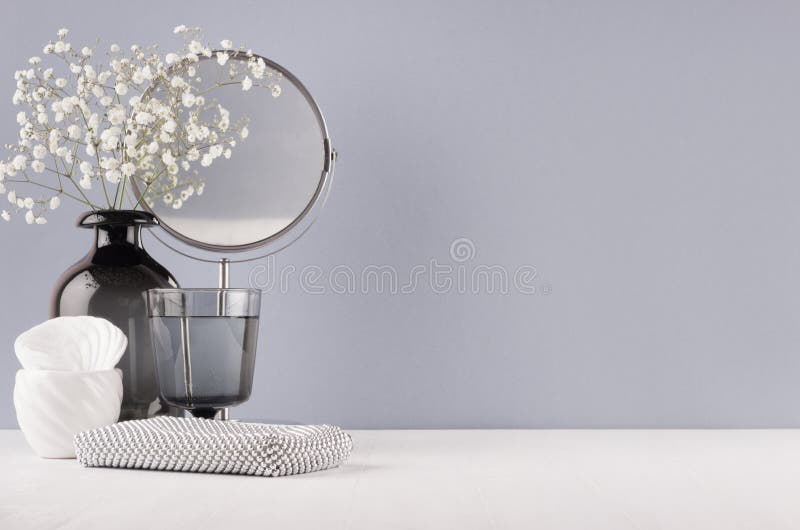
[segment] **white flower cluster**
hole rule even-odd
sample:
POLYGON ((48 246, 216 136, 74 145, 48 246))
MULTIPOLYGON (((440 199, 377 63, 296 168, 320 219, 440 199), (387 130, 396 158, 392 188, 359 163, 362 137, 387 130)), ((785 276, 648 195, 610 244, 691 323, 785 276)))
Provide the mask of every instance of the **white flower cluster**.
POLYGON ((232 123, 230 112, 213 99, 213 89, 238 83, 243 91, 250 91, 254 85, 268 89, 274 98, 280 95, 279 75, 248 50, 234 49, 231 40, 222 40, 218 51, 199 42, 200 29, 179 26, 173 31, 183 37, 184 45, 180 53, 168 53, 162 57, 156 47, 130 46, 130 53, 122 53, 115 43, 103 54, 87 46, 77 49, 67 40, 68 29, 58 30, 57 39, 45 45, 42 57, 30 57, 27 67, 15 72, 16 89, 11 101, 22 109, 15 115, 19 130, 17 142, 6 146, 13 153, 0 164, 0 197, 4 194, 10 206, 0 212, 0 217, 8 221, 13 214, 21 214, 29 224, 46 224, 45 211, 58 208, 62 197, 72 198, 95 210, 124 208, 128 182, 134 181, 140 194, 131 201, 135 210, 143 201, 152 206, 157 199, 176 209, 195 194, 202 194, 205 184, 201 172, 217 160, 230 158, 238 140, 249 136, 246 116, 232 123), (207 59, 227 68, 225 78, 206 87, 197 72, 199 62, 207 59), (28 186, 36 188, 41 194, 22 195, 17 189, 28 186), (98 55, 106 59, 98 65, 90 62, 98 55))

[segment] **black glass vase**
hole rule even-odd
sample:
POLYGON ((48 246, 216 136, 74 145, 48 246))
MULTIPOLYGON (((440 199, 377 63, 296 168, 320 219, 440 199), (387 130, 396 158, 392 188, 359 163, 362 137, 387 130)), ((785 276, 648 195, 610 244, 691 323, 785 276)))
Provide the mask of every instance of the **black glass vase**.
POLYGON ((86 213, 79 217, 77 227, 94 228, 94 243, 87 255, 64 272, 53 290, 50 309, 50 317, 87 315, 105 318, 121 329, 128 337, 128 346, 117 367, 123 371, 123 400, 119 421, 142 419, 165 413, 179 413, 159 398, 154 361, 154 356, 148 323, 145 293, 148 289, 178 287, 177 282, 170 272, 152 258, 142 245, 141 228, 158 225, 158 220, 149 213, 129 210, 106 210, 86 213))

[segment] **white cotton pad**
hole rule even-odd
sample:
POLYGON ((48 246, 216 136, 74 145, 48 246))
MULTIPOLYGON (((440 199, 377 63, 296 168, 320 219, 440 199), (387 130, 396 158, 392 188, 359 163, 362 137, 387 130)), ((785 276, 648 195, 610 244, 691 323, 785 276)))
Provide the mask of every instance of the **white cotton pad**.
POLYGON ((27 441, 38 455, 45 458, 75 458, 73 436, 80 432, 115 423, 119 416, 123 390, 121 370, 115 369, 102 371, 78 372, 22 369, 17 372, 14 390, 14 404, 19 425, 27 441))
POLYGON ((70 371, 101 371, 113 369, 119 361, 127 346, 127 339, 121 330, 105 319, 87 316, 76 316, 54 318, 32 328, 18 336, 14 345, 16 355, 23 368, 31 370, 70 371))

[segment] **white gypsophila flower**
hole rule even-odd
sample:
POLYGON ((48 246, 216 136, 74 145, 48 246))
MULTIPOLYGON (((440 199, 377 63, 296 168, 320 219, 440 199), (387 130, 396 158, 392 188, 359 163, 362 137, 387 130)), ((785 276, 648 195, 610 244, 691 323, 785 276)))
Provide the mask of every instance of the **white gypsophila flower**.
POLYGON ((37 65, 41 63, 41 58, 37 56, 33 56, 29 58, 28 62, 32 65, 37 65))
POLYGON ((33 224, 35 221, 35 217, 34 213, 30 210, 28 210, 25 214, 25 220, 27 224, 33 224))
POLYGON ((140 125, 150 125, 156 120, 155 116, 147 112, 137 112, 135 118, 135 122, 140 125))
POLYGON ((220 42, 221 47, 226 50, 230 49, 233 45, 231 40, 225 39, 220 42))
POLYGON ((93 50, 87 46, 84 46, 81 51, 81 54, 85 57, 91 57, 93 52, 93 50))
POLYGON ((247 127, 243 127, 240 131, 240 136, 242 139, 246 139, 249 135, 249 130, 247 127))
POLYGON ((47 150, 43 145, 39 144, 38 144, 32 149, 32 153, 35 159, 44 159, 47 154, 47 150))
POLYGON ((15 156, 12 161, 11 164, 14 169, 18 171, 24 170, 27 166, 27 156, 19 154, 15 156))
POLYGON ((102 132, 100 136, 100 146, 101 150, 109 152, 113 151, 119 147, 121 131, 118 127, 110 127, 102 132))
POLYGON ((65 52, 65 45, 63 41, 57 41, 54 45, 54 52, 57 54, 61 54, 65 52))
POLYGON ((202 53, 203 49, 202 45, 199 41, 193 40, 189 43, 188 48, 191 54, 198 54, 202 53))
POLYGON ((35 160, 31 163, 31 167, 36 173, 40 173, 44 172, 45 168, 45 167, 44 163, 39 160, 35 160))
POLYGON ((116 158, 108 157, 102 157, 99 162, 99 165, 102 169, 111 170, 115 169, 119 167, 120 163, 116 158))
POLYGON ((60 110, 65 114, 69 114, 73 111, 77 98, 74 99, 70 98, 64 98, 60 103, 60 110))
POLYGON ((117 83, 115 86, 115 91, 119 96, 123 96, 127 94, 128 92, 128 86, 124 83, 117 83))
POLYGON ((182 94, 181 99, 182 104, 186 107, 191 107, 195 104, 196 100, 196 96, 190 92, 187 91, 182 94))
POLYGON ((66 37, 69 32, 68 28, 62 27, 57 31, 57 35, 59 39, 63 39, 66 37))
POLYGON ((37 216, 35 219, 35 223, 41 225, 46 224, 47 222, 47 220, 42 216, 37 216))
POLYGON ((115 126, 119 126, 124 122, 126 115, 124 107, 120 105, 115 105, 108 110, 107 115, 108 120, 111 125, 115 126))
POLYGON ((116 169, 106 171, 105 176, 107 181, 113 184, 117 184, 121 181, 122 177, 122 173, 116 169))
POLYGON ((12 204, 16 204, 17 199, 15 190, 12 190, 8 192, 7 197, 8 202, 12 204))
POLYGON ((243 91, 247 91, 251 89, 253 83, 249 76, 245 76, 241 83, 243 91))
POLYGON ((145 79, 144 74, 141 70, 137 70, 132 74, 131 79, 135 85, 139 85, 144 82, 145 79))
POLYGON ((177 27, 176 25, 173 31, 174 34, 178 34, 186 32, 188 28, 187 27, 186 25, 178 25, 177 27))
POLYGON ((220 66, 224 66, 227 62, 229 58, 230 57, 228 53, 220 51, 216 53, 217 61, 217 62, 220 66))
POLYGON ((120 49, 119 45, 115 44, 112 44, 109 49, 111 53, 117 53, 121 50, 120 49))
POLYGON ((18 125, 23 126, 28 122, 27 116, 25 112, 21 111, 17 113, 16 120, 18 125))
POLYGON ((123 176, 128 177, 132 176, 135 172, 136 171, 136 167, 133 163, 129 162, 126 163, 121 165, 120 168, 120 172, 121 172, 123 176))
POLYGON ((35 204, 34 198, 30 197, 26 197, 23 201, 23 206, 29 210, 33 208, 35 204))
POLYGON ((65 87, 67 83, 66 79, 62 78, 59 78, 55 80, 55 85, 59 88, 63 88, 65 87))
POLYGON ((251 59, 248 63, 248 67, 252 75, 257 79, 261 79, 265 76, 266 72, 266 64, 263 59, 260 57, 254 60, 251 59))
POLYGON ((1 216, 3 220, 8 221, 11 219, 11 216, 9 212, 5 210, 3 210, 1 214, 0 212, 0 218, 1 216))
POLYGON ((58 208, 60 206, 61 202, 60 198, 57 196, 53 196, 50 200, 48 205, 49 209, 54 210, 58 208))

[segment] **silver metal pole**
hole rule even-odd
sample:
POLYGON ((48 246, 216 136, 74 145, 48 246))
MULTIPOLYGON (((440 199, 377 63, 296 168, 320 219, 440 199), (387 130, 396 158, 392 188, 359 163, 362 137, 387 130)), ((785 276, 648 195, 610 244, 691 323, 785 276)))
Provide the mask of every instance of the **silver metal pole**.
MULTIPOLYGON (((229 272, 230 261, 226 258, 219 259, 218 282, 220 290, 229 288, 230 281, 229 272)), ((226 293, 220 292, 218 296, 218 303, 217 314, 220 316, 224 316, 226 307, 226 293)), ((214 419, 225 420, 229 419, 229 408, 222 408, 217 413, 214 419)))
MULTIPOLYGON (((191 408, 194 404, 193 399, 192 365, 191 360, 191 347, 188 318, 185 314, 180 317, 181 338, 181 342, 183 357, 185 391, 188 404, 191 408)), ((184 308, 187 307, 184 300, 184 308)))
POLYGON ((224 289, 229 288, 229 268, 230 262, 228 258, 223 258, 219 260, 219 288, 224 289))

